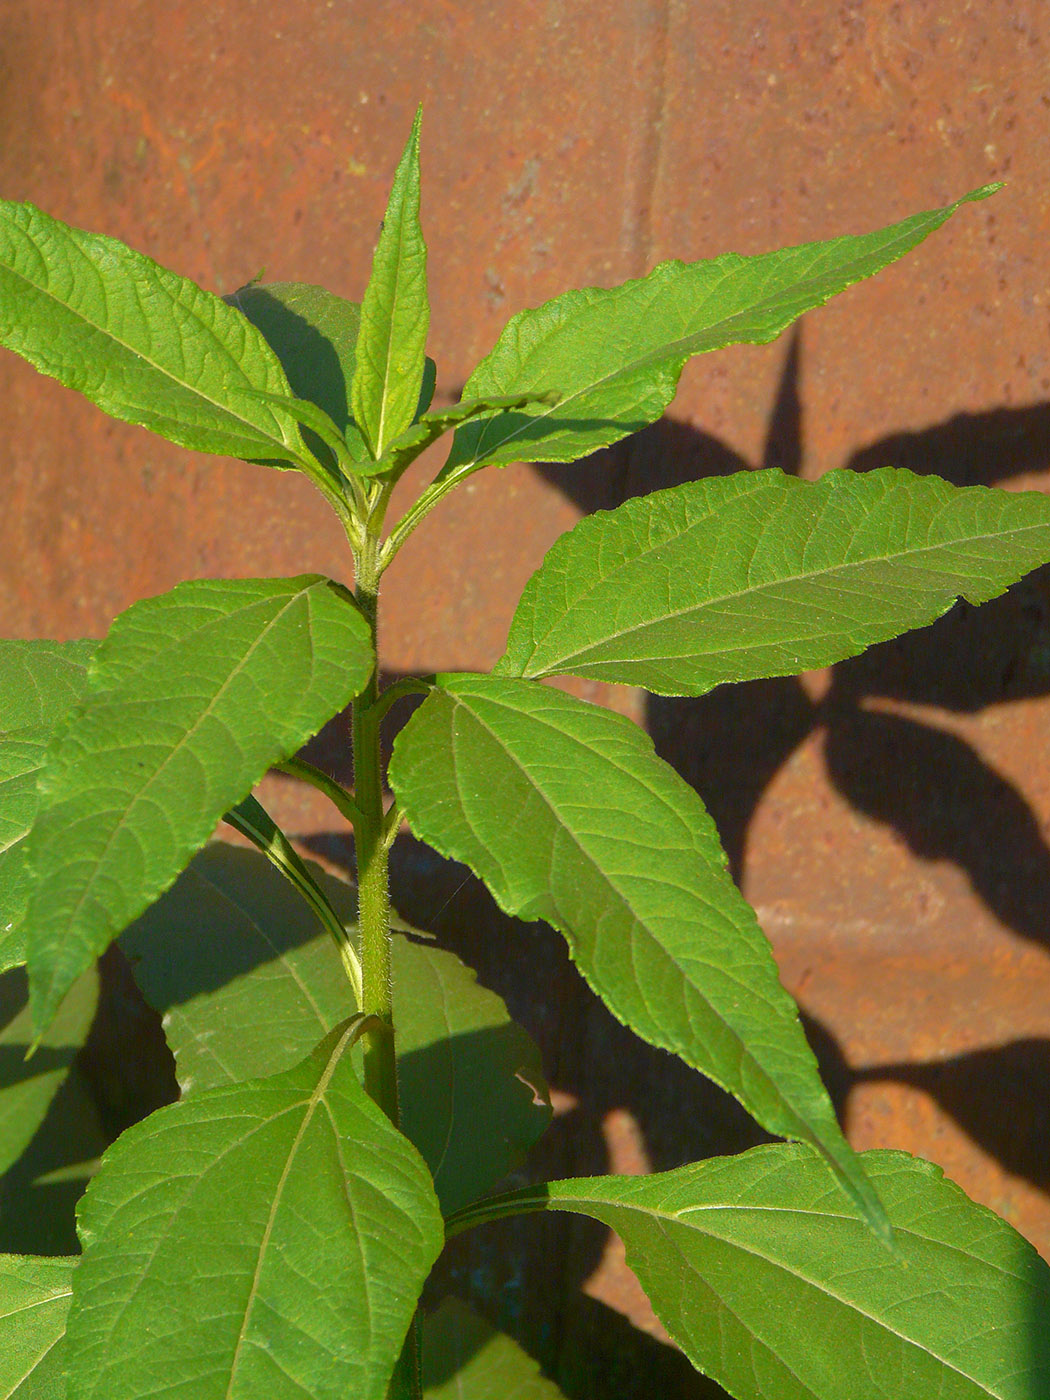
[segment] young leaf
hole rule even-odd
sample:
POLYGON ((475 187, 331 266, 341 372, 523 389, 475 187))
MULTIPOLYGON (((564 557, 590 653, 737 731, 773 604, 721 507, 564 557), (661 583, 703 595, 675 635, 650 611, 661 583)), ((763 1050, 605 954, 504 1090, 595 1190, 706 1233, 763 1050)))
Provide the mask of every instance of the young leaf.
MULTIPOLYGON (((258 854, 215 842, 200 853, 171 890, 124 933, 121 941, 144 995, 162 1015, 184 1094, 288 1069, 354 1008, 336 950, 303 903, 258 854)), ((394 1016, 398 1049, 402 1129, 425 1158, 445 1212, 477 1198, 513 1169, 550 1121, 538 1051, 528 1035, 511 1020, 500 997, 477 984, 474 973, 450 953, 397 936, 393 944, 394 1016)), ((349 927, 355 916, 354 890, 306 861, 309 872, 349 927)))
MULTIPOLYGON (((804 1147, 773 1145, 647 1177, 610 1177, 564 1181, 518 1193, 538 1206, 588 1215, 615 1229, 658 1317, 695 1366, 741 1400, 876 1400, 935 1396, 940 1400, 1040 1400, 1050 1391, 1050 1270, 1031 1245, 988 1209, 972 1203, 937 1167, 899 1152, 867 1152, 862 1160, 893 1225, 895 1252, 886 1251, 830 1184, 822 1164, 804 1147)), ((523 1207, 510 1196, 502 1213, 523 1207)))
POLYGON ((978 486, 962 488, 902 470, 886 468, 865 474, 836 470, 811 483, 768 470, 688 483, 586 518, 555 544, 522 595, 497 674, 537 678, 562 672, 643 687, 664 695, 701 695, 719 683, 780 675, 833 664, 871 645, 936 620, 961 596, 977 605, 1050 558, 1050 500, 1040 492, 1010 493, 978 486))
POLYGON ((423 1370, 424 1400, 538 1400, 565 1400, 562 1391, 552 1382, 543 1377, 536 1362, 509 1337, 495 1329, 459 1300, 452 1298, 445 1300, 437 1311, 426 1317, 423 1326, 423 1370))
POLYGON ((361 306, 315 285, 296 283, 248 284, 225 299, 258 328, 281 363, 294 396, 312 402, 325 413, 345 439, 350 457, 360 461, 368 460, 368 450, 350 414, 349 399, 356 363, 356 350, 361 318, 361 306))
POLYGON ((94 1018, 98 995, 97 970, 92 966, 72 987, 44 1035, 37 1053, 28 1062, 24 1056, 33 1039, 27 1003, 28 989, 24 971, 17 967, 0 976, 0 1176, 19 1159, 37 1130, 86 1037, 94 1018))
MULTIPOLYGON (((370 474, 382 474, 392 471, 400 471, 448 431, 468 421, 492 414, 522 408, 537 401, 527 394, 464 400, 445 410, 424 413, 410 428, 391 443, 382 462, 375 462, 362 469, 370 474)), ((552 403, 556 396, 548 394, 542 401, 552 403)))
POLYGON ((347 1400, 383 1400, 422 1285, 443 1243, 442 1217, 419 1154, 361 1089, 351 1062, 349 1029, 335 1030, 310 1058, 284 1074, 198 1093, 136 1124, 110 1149, 86 1194, 78 1217, 85 1252, 77 1269, 66 1337, 70 1400, 190 1400, 347 1400))
POLYGON ((65 733, 51 747, 40 785, 41 809, 28 841, 28 867, 33 881, 26 921, 32 1007, 37 1028, 45 1026, 71 983, 123 928, 167 888, 227 810, 241 800, 269 766, 292 753, 363 687, 374 665, 368 627, 346 591, 318 575, 285 580, 198 580, 179 585, 167 594, 135 604, 116 620, 92 663, 91 688, 65 733))
POLYGON ((426 249, 419 222, 420 186, 419 160, 420 110, 397 168, 362 307, 351 398, 352 412, 374 459, 382 457, 388 444, 411 425, 420 399, 429 316, 426 282, 426 249))
POLYGON ((28 204, 0 201, 0 343, 29 360, 39 371, 84 394, 111 416, 143 426, 190 449, 251 459, 279 459, 280 465, 297 463, 305 452, 295 420, 244 392, 253 389, 287 395, 289 387, 280 363, 262 336, 245 318, 219 298, 111 238, 71 228, 28 204))
POLYGON ((73 1258, 35 1258, 0 1254, 0 1395, 5 1400, 65 1400, 64 1383, 53 1364, 54 1353, 63 1335, 71 1295, 71 1281, 76 1262, 73 1258))
POLYGON ((572 462, 657 420, 673 398, 684 362, 695 354, 734 344, 770 342, 800 315, 901 257, 947 220, 964 203, 985 198, 999 187, 989 184, 942 209, 921 213, 874 233, 817 242, 750 257, 728 254, 695 263, 664 262, 643 278, 610 289, 588 288, 570 292, 512 317, 490 354, 476 367, 463 390, 464 397, 558 391, 559 402, 465 425, 458 431, 445 473, 465 474, 477 466, 517 461, 572 462))
POLYGON ((24 867, 25 839, 37 813, 37 777, 48 745, 87 686, 87 664, 98 643, 94 641, 55 642, 6 640, 0 640, 0 973, 24 961, 23 917, 28 888, 24 867))
POLYGON ((810 1142, 821 1151, 874 1223, 881 1223, 879 1207, 838 1126, 790 997, 780 984, 769 944, 729 875, 714 826, 695 792, 654 754, 650 738, 622 716, 533 683, 462 675, 444 676, 395 741, 389 777, 413 831, 442 854, 465 863, 481 877, 503 910, 527 920, 544 919, 565 934, 582 975, 615 1015, 648 1042, 676 1054, 733 1094, 768 1131, 810 1142))

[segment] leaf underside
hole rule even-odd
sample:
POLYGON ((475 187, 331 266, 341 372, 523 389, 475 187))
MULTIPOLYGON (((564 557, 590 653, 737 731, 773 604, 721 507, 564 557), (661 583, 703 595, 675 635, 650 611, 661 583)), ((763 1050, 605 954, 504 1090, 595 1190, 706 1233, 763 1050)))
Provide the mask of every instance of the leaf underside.
POLYGON ((5 1400, 65 1400, 64 1381, 55 1366, 71 1298, 71 1280, 76 1261, 72 1259, 35 1258, 9 1254, 0 1256, 0 1395, 5 1400))

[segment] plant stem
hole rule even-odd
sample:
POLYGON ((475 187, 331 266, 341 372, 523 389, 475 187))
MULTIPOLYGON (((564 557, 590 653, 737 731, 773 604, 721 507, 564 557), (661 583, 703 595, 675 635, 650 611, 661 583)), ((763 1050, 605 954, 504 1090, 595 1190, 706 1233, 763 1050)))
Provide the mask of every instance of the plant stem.
MULTIPOLYGON (((379 741, 378 677, 374 672, 365 690, 352 704, 352 733, 356 807, 359 819, 354 830, 358 872, 358 912, 363 981, 362 1012, 376 1017, 382 1027, 365 1033, 364 1077, 366 1090, 397 1127, 399 1118, 395 1051, 393 1033, 388 866, 388 850, 385 842, 382 775, 379 741)), ((357 557, 356 600, 376 642, 379 574, 377 538, 369 532, 357 557)))

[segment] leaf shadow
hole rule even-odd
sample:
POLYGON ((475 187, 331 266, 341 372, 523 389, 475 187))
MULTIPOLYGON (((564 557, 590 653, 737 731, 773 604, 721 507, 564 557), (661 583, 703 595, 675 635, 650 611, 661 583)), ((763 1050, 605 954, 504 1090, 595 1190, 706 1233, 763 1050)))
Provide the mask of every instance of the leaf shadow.
POLYGON ((1046 1153, 1050 1137, 1050 1102, 1045 1089, 1050 1080, 1050 1038, 1022 1037, 1002 1044, 922 1062, 893 1061, 855 1068, 846 1063, 835 1039, 818 1019, 804 1014, 803 1021, 840 1119, 848 1116, 848 1099, 852 1090, 862 1084, 893 1083, 919 1089, 935 1101, 982 1151, 993 1157, 1010 1174, 1029 1181, 1050 1195, 1050 1159, 1046 1153))

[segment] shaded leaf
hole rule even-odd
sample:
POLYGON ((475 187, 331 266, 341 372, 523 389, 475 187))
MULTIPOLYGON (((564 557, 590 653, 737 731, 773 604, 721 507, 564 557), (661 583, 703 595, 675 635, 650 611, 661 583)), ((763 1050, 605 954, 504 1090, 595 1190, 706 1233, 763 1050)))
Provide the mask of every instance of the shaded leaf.
POLYGON ((884 467, 867 475, 835 470, 813 483, 768 470, 688 483, 586 518, 555 544, 522 595, 497 673, 535 678, 561 672, 638 686, 666 695, 701 695, 723 682, 791 674, 836 663, 864 648, 936 620, 961 596, 976 605, 998 595, 1025 573, 1050 559, 1050 502, 1044 494, 955 487, 937 478, 884 467))
POLYGON ((289 392, 281 365, 260 333, 222 300, 116 240, 69 227, 29 205, 0 201, 0 343, 29 360, 38 370, 81 392, 113 417, 143 426, 190 449, 245 458, 296 462, 304 452, 296 422, 244 391, 259 389, 276 394, 289 392))
MULTIPOLYGON (((305 905, 258 854, 215 842, 200 853, 171 890, 124 933, 122 944, 145 996, 161 1013, 184 1093, 283 1070, 298 1061, 318 1040, 356 1008, 337 951, 305 905)), ((477 984, 474 972, 448 952, 396 936, 392 949, 402 1128, 427 1161, 444 1210, 449 1211, 486 1192, 514 1167, 550 1121, 538 1051, 528 1035, 511 1020, 500 997, 477 984)), ((308 861, 306 867, 348 927, 355 917, 355 891, 308 861)))
POLYGON ((465 863, 482 878, 503 910, 527 920, 543 919, 564 933, 581 973, 614 1014, 649 1043, 671 1051, 730 1091, 768 1131, 810 1142, 820 1149, 875 1224, 881 1215, 857 1161, 843 1139, 792 1001, 780 984, 771 951, 752 911, 731 881, 713 824, 696 793, 654 753, 650 738, 621 716, 528 681, 445 675, 396 739, 389 777, 413 831, 442 854, 465 863))
POLYGON ((424 374, 425 344, 430 321, 426 282, 426 249, 419 222, 420 188, 419 156, 420 110, 396 171, 361 310, 361 322, 351 394, 352 413, 374 459, 382 457, 388 444, 412 424, 420 398, 424 374))
POLYGON ((86 688, 88 663, 98 643, 94 641, 53 642, 48 640, 30 641, 1 639, 0 644, 0 973, 24 961, 24 936, 22 923, 29 886, 24 867, 25 839, 38 811, 37 778, 48 745, 86 688))
POLYGON ((731 253, 690 264, 674 260, 660 264, 645 277, 610 289, 577 289, 512 317, 493 349, 470 376, 462 394, 466 398, 497 394, 559 392, 558 404, 464 425, 459 431, 445 472, 465 473, 476 466, 517 461, 570 463, 657 420, 672 400, 683 365, 692 355, 732 344, 770 342, 804 312, 898 259, 942 224, 964 203, 985 198, 999 186, 985 186, 944 208, 921 213, 873 233, 816 242, 748 258, 731 253))
POLYGON ((316 285, 300 283, 249 284, 226 298, 257 327, 281 362, 293 395, 316 404, 345 438, 351 457, 361 461, 368 459, 368 450, 349 412, 350 388, 354 374, 362 307, 316 285))
POLYGON ((49 1259, 0 1254, 0 1400, 62 1400, 61 1377, 54 1364, 54 1350, 62 1338, 71 1297, 71 1280, 76 1261, 72 1259, 49 1259))
POLYGON ((438 1310, 426 1317, 423 1326, 423 1370, 424 1400, 532 1400, 564 1400, 562 1391, 542 1374, 537 1363, 509 1337, 494 1328, 459 1300, 452 1298, 444 1301, 438 1310))
POLYGON ((773 1145, 647 1177, 609 1177, 556 1182, 505 1198, 504 1215, 525 1204, 588 1215, 615 1229, 659 1319, 697 1367, 740 1400, 875 1400, 935 1396, 940 1400, 1043 1400, 1050 1384, 1050 1270, 1031 1245, 989 1210, 975 1204, 935 1166, 898 1152, 866 1152, 862 1159, 894 1229, 894 1253, 886 1250, 833 1187, 822 1164, 804 1147, 773 1145))
POLYGON ((91 688, 69 729, 52 745, 40 783, 41 809, 28 841, 28 866, 33 882, 26 919, 32 1007, 37 1028, 46 1024, 65 991, 96 954, 172 882, 227 809, 237 804, 272 764, 292 753, 364 686, 373 664, 368 626, 345 590, 314 574, 288 580, 201 580, 184 583, 160 597, 136 603, 116 620, 92 663, 91 688))
POLYGON ((441 1214, 422 1160, 359 1086, 349 1054, 350 1030, 337 1030, 304 1062, 283 1074, 197 1093, 133 1126, 106 1155, 78 1212, 83 1249, 66 1333, 70 1400, 249 1400, 264 1395, 270 1400, 383 1400, 418 1294, 443 1241, 441 1214))
POLYGON ((17 1161, 37 1131, 54 1096, 66 1076, 92 1024, 98 999, 98 974, 93 966, 70 989, 31 1059, 24 1058, 33 1038, 25 971, 18 967, 0 975, 0 1176, 17 1161))

